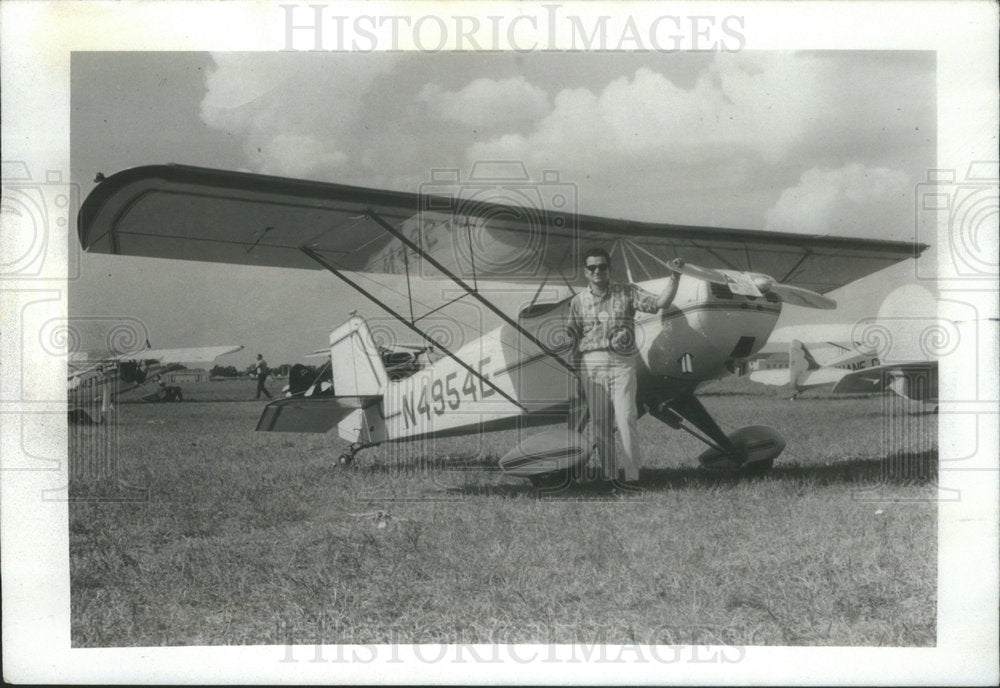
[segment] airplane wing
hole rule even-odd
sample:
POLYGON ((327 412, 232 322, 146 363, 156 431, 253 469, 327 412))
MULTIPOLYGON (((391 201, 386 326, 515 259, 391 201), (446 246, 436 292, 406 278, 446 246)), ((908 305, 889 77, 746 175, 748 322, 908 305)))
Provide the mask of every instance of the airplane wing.
POLYGON ((835 393, 878 393, 884 391, 888 382, 887 376, 883 374, 883 368, 872 368, 844 374, 831 391, 835 393))
MULTIPOLYGON (((108 354, 95 360, 87 354, 70 353, 67 375, 71 385, 78 383, 80 379, 99 369, 107 368, 112 369, 118 362, 130 360, 155 361, 165 365, 185 363, 200 364, 212 363, 217 357, 242 350, 243 345, 224 345, 220 346, 180 348, 174 349, 141 349, 126 353, 113 355, 108 354)), ((168 370, 160 370, 161 375, 168 370)), ((174 369, 178 369, 183 366, 177 365, 174 369)))
POLYGON ((220 356, 241 351, 244 347, 240 345, 219 345, 221 346, 195 347, 168 349, 154 349, 142 350, 117 357, 121 359, 157 360, 162 363, 210 363, 220 356))
MULTIPOLYGON (((846 370, 834 368, 818 368, 800 373, 795 382, 796 387, 804 389, 836 383, 849 374, 846 370)), ((761 370, 750 373, 750 379, 760 383, 775 386, 786 386, 792 383, 790 369, 781 369, 761 370)), ((869 389, 864 391, 874 391, 869 389)))
POLYGON ((177 165, 156 165, 125 170, 103 180, 80 207, 78 235, 85 250, 93 252, 307 269, 322 267, 301 249, 305 248, 342 271, 402 274, 417 269, 424 276, 439 275, 441 267, 462 278, 540 281, 551 273, 571 282, 582 281, 580 253, 591 246, 602 246, 636 266, 635 280, 665 275, 664 261, 680 255, 691 263, 723 269, 763 272, 783 283, 825 293, 905 259, 918 256, 928 246, 914 243, 629 221, 579 214, 561 190, 567 185, 524 184, 515 189, 457 185, 457 193, 406 193, 177 165), (433 260, 423 264, 400 237, 420 248, 433 260), (530 201, 522 205, 494 202, 514 196, 530 201))
POLYGON ((841 378, 833 388, 832 393, 877 393, 893 387, 900 378, 925 376, 934 378, 934 385, 936 389, 937 361, 915 361, 906 363, 892 364, 851 372, 841 378))

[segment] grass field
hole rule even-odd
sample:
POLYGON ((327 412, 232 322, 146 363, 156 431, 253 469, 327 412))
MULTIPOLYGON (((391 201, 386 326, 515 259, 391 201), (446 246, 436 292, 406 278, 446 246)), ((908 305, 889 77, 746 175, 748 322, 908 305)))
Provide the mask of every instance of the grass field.
POLYGON ((777 391, 733 379, 707 386, 702 400, 727 431, 749 424, 770 424, 785 435, 789 445, 771 473, 760 479, 736 480, 706 475, 696 467, 699 442, 648 417, 640 420, 644 456, 643 493, 621 498, 586 484, 548 495, 498 472, 495 461, 516 441, 513 432, 368 449, 348 468, 335 463, 346 444, 333 436, 252 432, 264 402, 254 402, 252 381, 184 385, 184 403, 122 404, 109 426, 70 427, 70 545, 73 647, 310 643, 594 643, 934 646, 936 616, 936 504, 930 499, 936 467, 935 417, 914 406, 894 407, 896 429, 885 421, 886 399, 819 397, 787 402, 777 391), (893 471, 886 454, 915 460, 921 471, 893 471))

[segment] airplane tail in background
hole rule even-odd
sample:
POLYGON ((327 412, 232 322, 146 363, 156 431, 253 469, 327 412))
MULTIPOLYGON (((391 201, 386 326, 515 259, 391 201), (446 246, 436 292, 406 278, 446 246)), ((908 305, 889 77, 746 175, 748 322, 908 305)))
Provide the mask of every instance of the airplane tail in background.
POLYGON ((750 376, 751 380, 765 384, 776 386, 789 386, 794 390, 793 398, 806 389, 827 384, 833 384, 845 374, 843 370, 827 368, 819 364, 805 345, 800 340, 792 340, 789 345, 789 365, 787 370, 779 369, 754 371, 750 376))
POLYGON ((803 343, 796 339, 789 344, 789 384, 797 388, 804 381, 803 377, 809 371, 816 370, 821 367, 803 343))
POLYGON ((330 350, 334 390, 338 396, 381 396, 390 380, 378 348, 364 319, 353 315, 347 322, 330 333, 330 350))

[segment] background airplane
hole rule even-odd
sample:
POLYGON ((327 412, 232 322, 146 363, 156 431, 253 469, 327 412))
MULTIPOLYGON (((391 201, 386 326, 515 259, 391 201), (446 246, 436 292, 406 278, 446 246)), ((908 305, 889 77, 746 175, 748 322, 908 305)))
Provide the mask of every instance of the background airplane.
MULTIPOLYGON (((258 430, 325 432, 337 425, 340 436, 353 443, 343 459, 349 462, 357 450, 382 443, 503 428, 565 423, 578 383, 565 330, 569 298, 543 303, 537 299, 548 282, 581 285, 581 252, 592 245, 606 248, 625 278, 657 293, 670 269, 684 274, 673 306, 663 313, 637 318, 634 350, 640 355, 638 409, 699 438, 710 447, 698 458, 704 466, 752 472, 769 468, 786 443, 774 429, 753 425, 726 434, 694 394, 699 384, 731 372, 734 363, 757 353, 767 340, 785 303, 812 308, 833 309, 837 303, 822 294, 919 253, 927 246, 903 242, 633 222, 590 216, 559 209, 559 186, 533 190, 553 197, 536 208, 490 202, 477 187, 472 198, 405 193, 183 166, 136 167, 105 178, 81 206, 78 229, 82 247, 93 252, 307 269, 327 269, 445 354, 436 362, 393 381, 365 320, 354 315, 329 335, 334 397, 293 397, 268 404, 258 424, 258 430), (460 301, 472 302, 502 323, 494 328, 481 327, 472 342, 446 343, 437 338, 425 319, 460 301), (480 284, 488 278, 539 285, 534 297, 509 316, 480 284), (357 279, 360 274, 405 274, 409 309, 393 309, 357 279), (450 280, 461 295, 431 308, 413 299, 412 276, 450 280)), ((501 460, 501 468, 514 475, 537 478, 573 469, 586 459, 587 442, 570 429, 539 442, 531 438, 501 460)))
MULTIPOLYGON (((823 343, 806 345, 794 337, 788 345, 788 367, 751 371, 750 379, 765 384, 792 387, 794 400, 804 390, 822 388, 836 394, 874 394, 891 392, 903 398, 937 406, 939 357, 949 354, 949 345, 965 337, 976 338, 976 327, 995 327, 995 319, 960 320, 939 316, 939 311, 949 305, 917 292, 921 298, 904 305, 902 310, 882 305, 877 316, 852 324, 826 325, 811 332, 806 328, 783 328, 776 334, 782 338, 790 335, 827 337, 823 343), (816 353, 821 347, 837 349, 837 355, 822 357, 816 353)), ((775 343, 769 343, 764 352, 775 352, 775 343)))
POLYGON ((163 349, 146 348, 124 353, 108 354, 96 357, 92 354, 74 354, 70 356, 67 387, 69 409, 68 416, 70 423, 103 423, 115 399, 122 394, 134 391, 139 394, 156 386, 157 377, 183 368, 187 365, 208 365, 221 356, 242 350, 242 345, 226 345, 222 346, 163 349))
MULTIPOLYGON (((790 399, 796 399, 803 391, 824 387, 832 387, 856 371, 875 369, 881 365, 876 351, 860 351, 852 347, 833 342, 824 342, 825 348, 833 348, 836 352, 833 357, 820 362, 811 350, 812 346, 808 347, 796 338, 788 346, 788 364, 785 368, 757 370, 750 373, 750 380, 769 385, 792 387, 793 393, 790 399)), ((869 387, 865 392, 882 391, 869 387)))

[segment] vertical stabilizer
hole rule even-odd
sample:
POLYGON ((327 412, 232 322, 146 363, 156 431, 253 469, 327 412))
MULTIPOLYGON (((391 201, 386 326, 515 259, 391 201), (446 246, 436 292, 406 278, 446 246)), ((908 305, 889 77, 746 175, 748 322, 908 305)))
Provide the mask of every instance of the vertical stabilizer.
POLYGON ((803 343, 799 340, 795 339, 789 344, 789 383, 797 389, 802 378, 806 372, 820 368, 819 364, 815 360, 803 343))
POLYGON ((330 333, 330 348, 334 390, 337 396, 381 396, 389 379, 379 351, 364 320, 358 316, 353 316, 346 322, 330 333))

